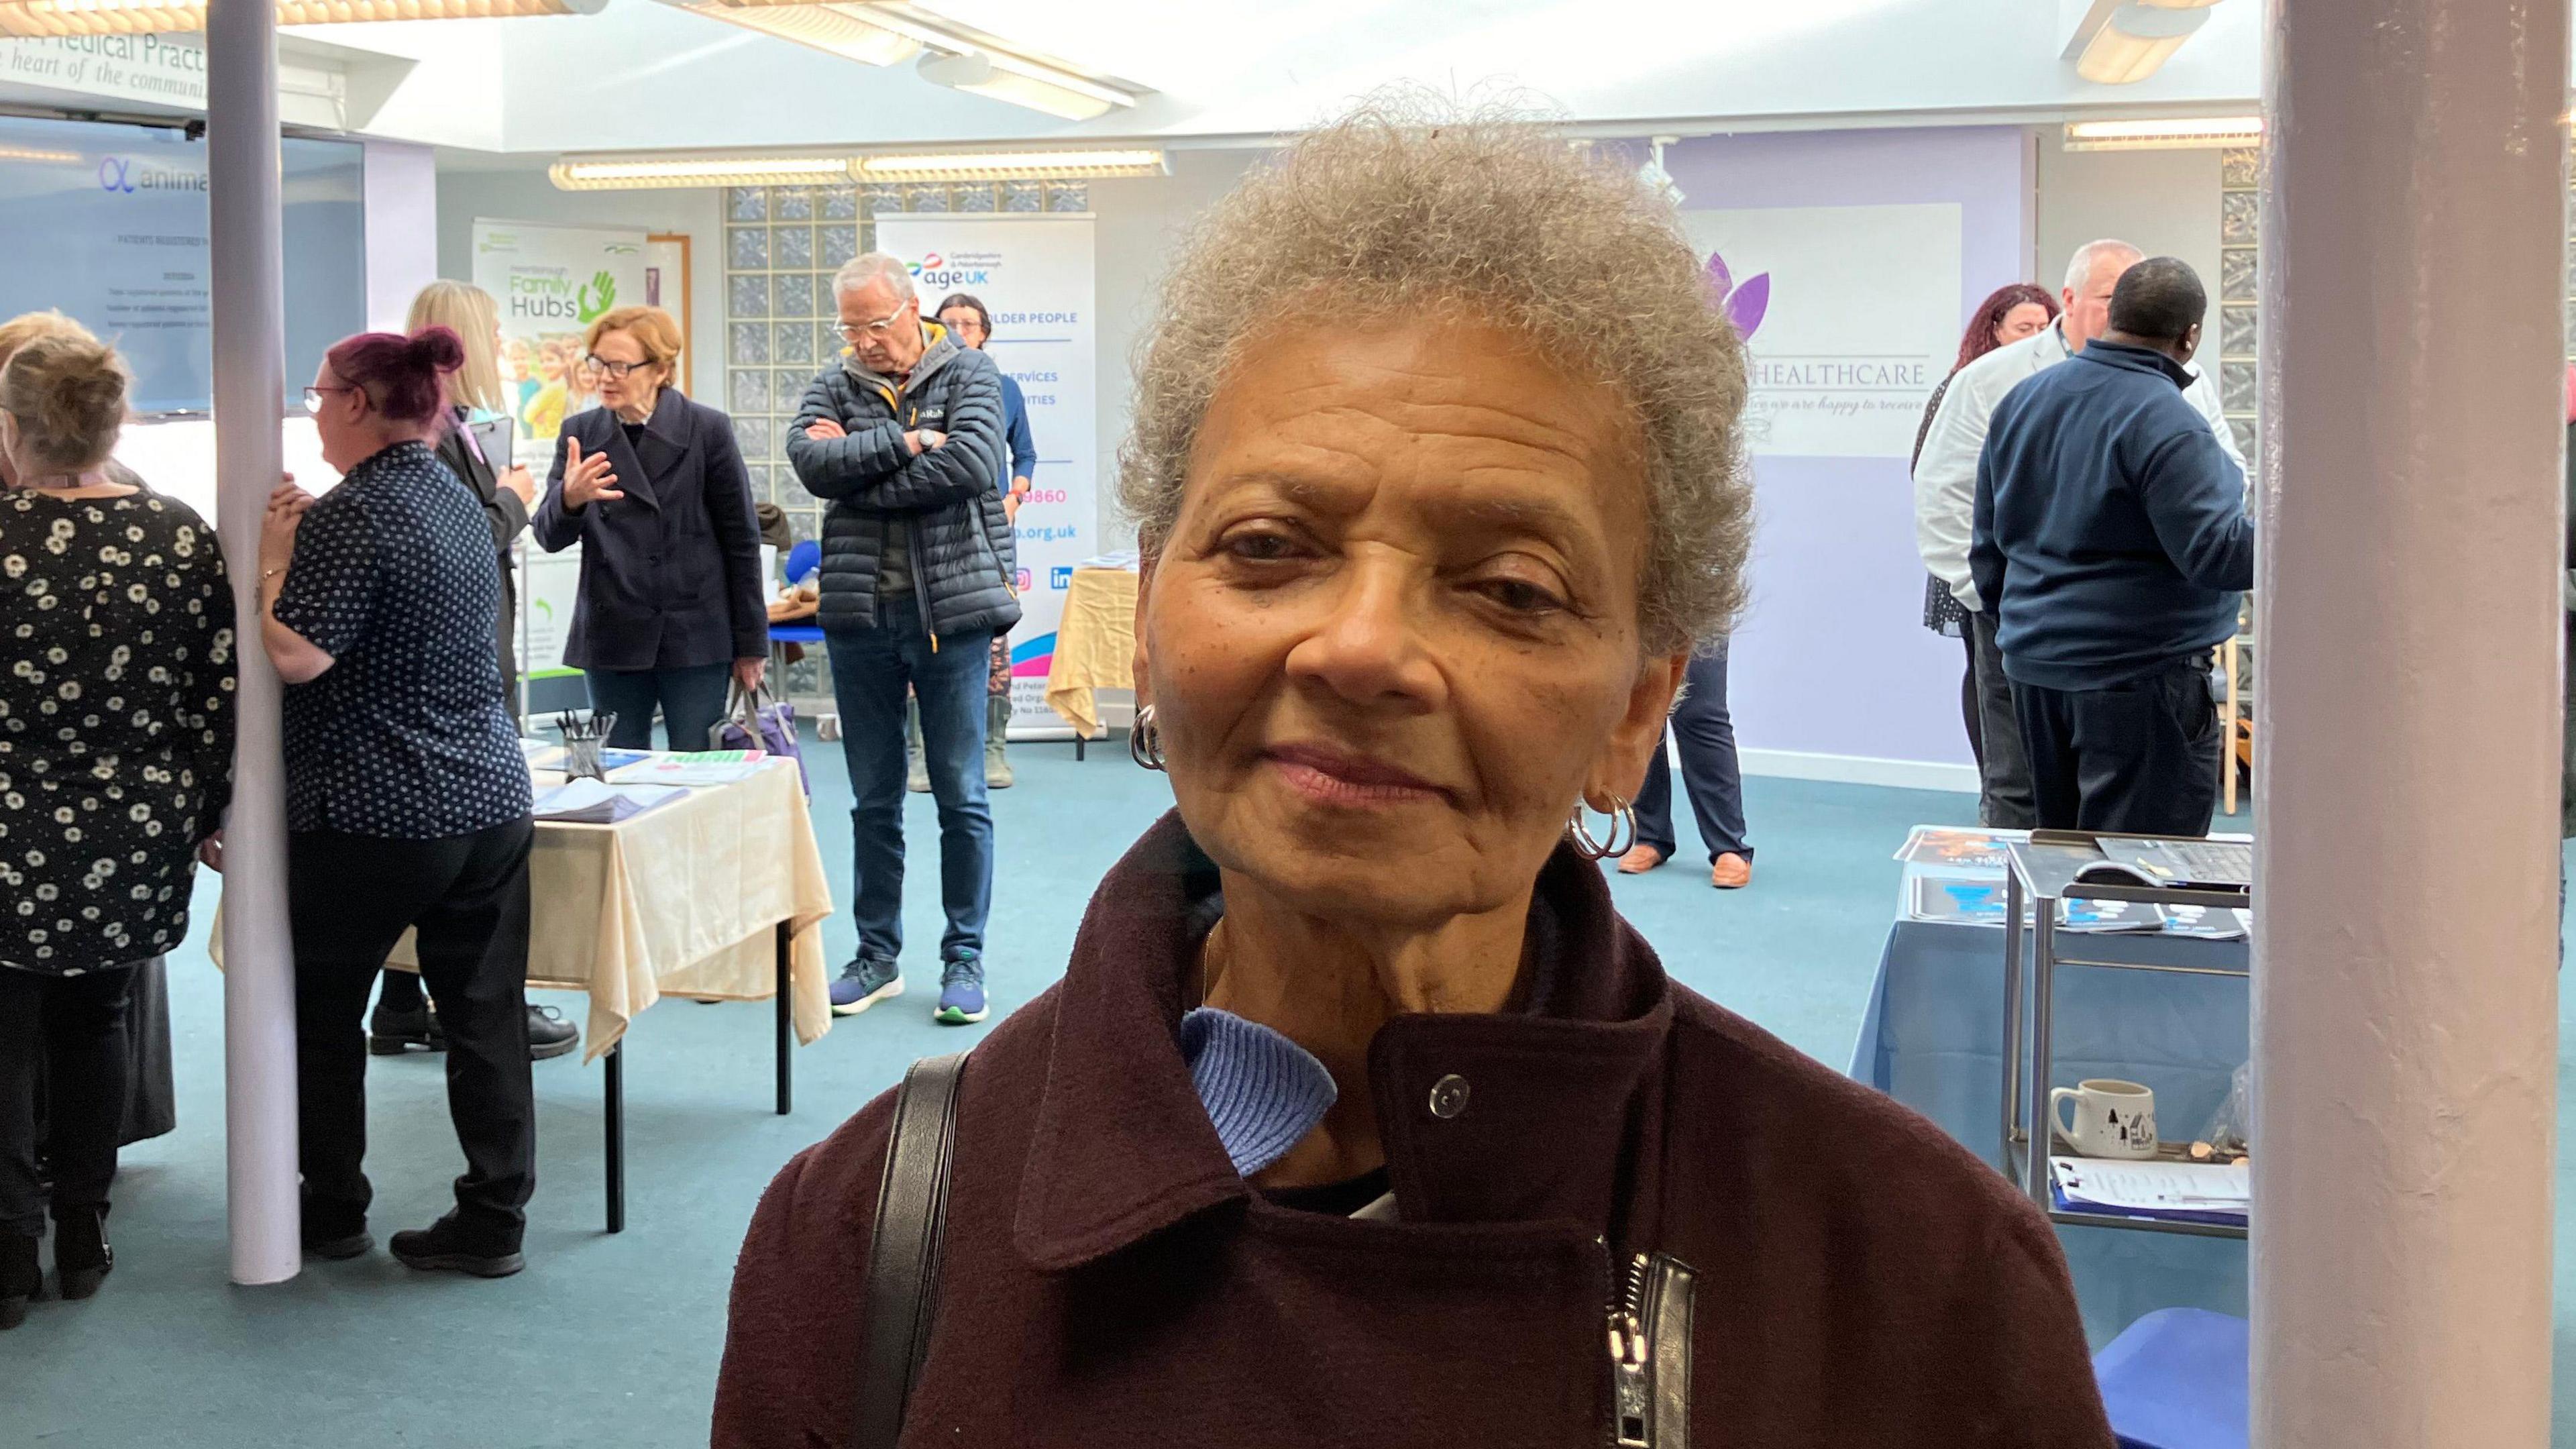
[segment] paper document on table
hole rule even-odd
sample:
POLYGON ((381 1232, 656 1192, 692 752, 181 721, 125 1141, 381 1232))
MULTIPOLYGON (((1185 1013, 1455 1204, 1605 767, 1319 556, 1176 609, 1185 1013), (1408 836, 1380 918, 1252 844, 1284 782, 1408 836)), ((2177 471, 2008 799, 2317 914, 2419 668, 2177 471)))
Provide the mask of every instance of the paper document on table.
POLYGON ((630 819, 689 793, 685 787, 650 785, 611 785, 585 777, 537 792, 533 812, 537 819, 568 823, 611 824, 630 819))
POLYGON ((655 755, 609 772, 614 782, 690 786, 731 784, 746 779, 760 767, 766 756, 761 750, 741 751, 710 751, 655 755))
POLYGON ((2250 1168, 2245 1162, 2224 1165, 2182 1162, 2133 1161, 2055 1156, 2050 1158, 2051 1178, 2063 1207, 2190 1221, 2244 1223, 2251 1205, 2250 1168))

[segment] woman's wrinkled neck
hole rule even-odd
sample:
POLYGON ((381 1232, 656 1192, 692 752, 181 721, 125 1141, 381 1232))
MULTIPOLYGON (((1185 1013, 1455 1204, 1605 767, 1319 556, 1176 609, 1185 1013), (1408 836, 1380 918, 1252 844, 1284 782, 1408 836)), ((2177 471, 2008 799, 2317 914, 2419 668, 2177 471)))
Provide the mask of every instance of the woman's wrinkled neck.
POLYGON ((1233 871, 1224 873, 1225 915, 1203 952, 1204 1004, 1275 1029, 1320 1059, 1335 1079, 1339 1097, 1328 1116, 1282 1160, 1258 1176, 1264 1187, 1297 1187, 1343 1182, 1383 1165, 1368 1066, 1369 1049, 1379 1029, 1394 1016, 1417 1013, 1492 1013, 1506 1009, 1521 982, 1530 905, 1528 893, 1496 911, 1457 916, 1432 926, 1334 919, 1303 912, 1233 871))

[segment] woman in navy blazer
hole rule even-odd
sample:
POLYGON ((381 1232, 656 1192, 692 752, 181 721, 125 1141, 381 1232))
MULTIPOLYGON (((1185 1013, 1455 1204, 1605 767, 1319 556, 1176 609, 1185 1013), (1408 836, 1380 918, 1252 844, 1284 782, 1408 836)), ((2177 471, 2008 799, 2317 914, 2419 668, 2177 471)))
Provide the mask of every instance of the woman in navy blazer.
POLYGON ((670 749, 701 750, 725 711, 728 679, 756 689, 765 674, 768 644, 757 525, 748 477, 727 415, 691 401, 668 385, 682 344, 678 325, 658 307, 613 310, 591 325, 585 342, 603 406, 565 418, 546 493, 532 521, 532 534, 548 552, 582 544, 580 591, 565 651, 566 662, 584 669, 594 710, 617 715, 608 743, 619 748, 649 748, 654 709, 662 711, 670 749))

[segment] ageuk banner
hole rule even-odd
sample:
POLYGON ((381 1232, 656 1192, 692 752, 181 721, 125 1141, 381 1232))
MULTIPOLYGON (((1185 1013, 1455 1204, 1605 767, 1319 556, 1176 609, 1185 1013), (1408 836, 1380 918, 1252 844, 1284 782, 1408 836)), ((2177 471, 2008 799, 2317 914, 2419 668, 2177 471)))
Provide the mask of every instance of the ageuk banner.
POLYGON ((877 245, 910 265, 926 317, 954 292, 974 295, 990 313, 994 330, 986 351, 1023 391, 1038 458, 1031 493, 1017 516, 1017 588, 1024 614, 1011 639, 1015 737, 1070 737, 1070 730, 1043 702, 1066 590, 1078 562, 1101 551, 1093 532, 1098 517, 1093 218, 1086 214, 880 214, 875 220, 877 245))
POLYGON ((503 382, 514 416, 518 456, 544 478, 563 418, 597 404, 584 367, 584 334, 590 323, 619 306, 642 304, 646 298, 646 233, 640 230, 559 226, 477 218, 473 226, 473 281, 497 300, 503 354, 503 382))

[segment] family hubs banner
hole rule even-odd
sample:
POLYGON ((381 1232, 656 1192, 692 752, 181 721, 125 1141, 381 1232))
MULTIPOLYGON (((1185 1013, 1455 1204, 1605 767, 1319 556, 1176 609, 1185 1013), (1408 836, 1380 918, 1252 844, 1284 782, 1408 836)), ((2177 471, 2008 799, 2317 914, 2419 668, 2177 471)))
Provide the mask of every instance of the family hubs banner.
POLYGON ((1016 518, 1018 587, 1024 617, 1012 635, 1014 733, 1026 736, 1069 736, 1069 729, 1043 702, 1066 589, 1078 561, 1099 553, 1093 221, 1087 214, 884 214, 876 218, 876 245, 910 265, 926 317, 950 293, 972 293, 990 310, 994 332, 986 350, 1023 391, 1038 458, 1031 492, 1016 518))
POLYGON ((591 322, 618 307, 647 301, 646 233, 640 230, 576 227, 477 219, 473 227, 473 281, 497 301, 503 354, 503 379, 519 444, 516 454, 543 479, 564 417, 596 404, 583 359, 583 335, 591 322))

